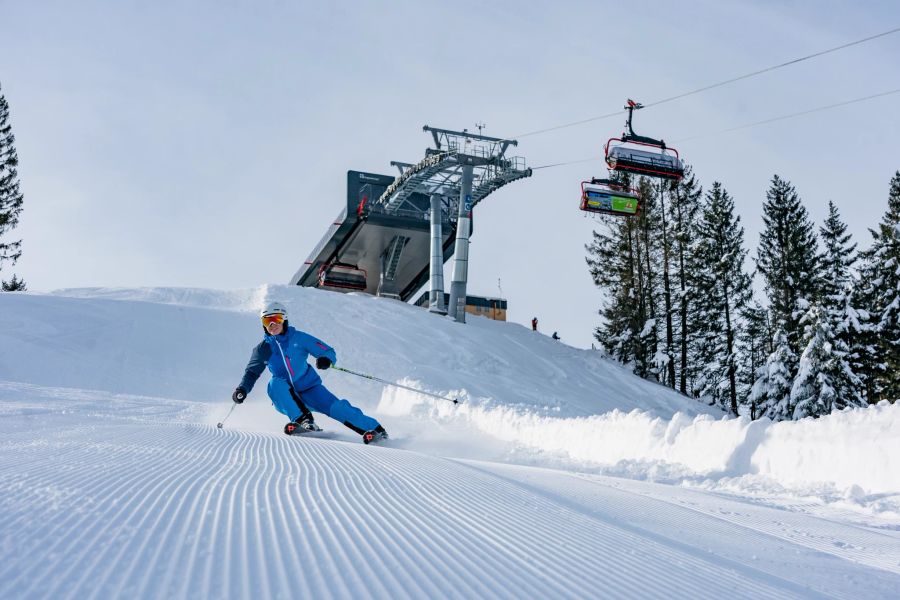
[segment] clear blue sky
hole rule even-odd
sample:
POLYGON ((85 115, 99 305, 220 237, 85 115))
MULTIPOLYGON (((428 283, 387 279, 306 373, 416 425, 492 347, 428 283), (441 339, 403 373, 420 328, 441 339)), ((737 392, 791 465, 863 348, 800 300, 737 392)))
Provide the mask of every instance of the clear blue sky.
MULTIPOLYGON (((88 286, 174 286, 238 288, 288 280, 342 207, 347 169, 391 173, 390 160, 417 161, 430 142, 421 125, 460 129, 486 122, 485 134, 506 137, 618 110, 628 96, 647 103, 900 26, 900 4, 893 2, 388 2, 22 2, 0 1, 0 83, 10 105, 26 208, 15 235, 24 239, 23 256, 15 270, 35 290, 88 286)), ((601 300, 584 265, 584 247, 597 224, 577 209, 580 180, 603 174, 602 143, 623 128, 617 117, 521 139, 516 152, 534 166, 595 156, 597 161, 537 171, 533 178, 503 188, 478 207, 470 257, 470 292, 495 295, 499 278, 513 320, 524 324, 536 315, 547 334, 557 329, 567 343, 589 347, 601 300)), ((705 187, 719 179, 735 199, 754 255, 761 225, 760 206, 773 173, 792 181, 817 223, 825 217, 827 200, 834 200, 862 248, 885 208, 889 179, 900 166, 900 94, 766 126, 690 140, 678 147, 705 187)), ((673 141, 900 87, 900 33, 640 113, 637 132, 673 141)))

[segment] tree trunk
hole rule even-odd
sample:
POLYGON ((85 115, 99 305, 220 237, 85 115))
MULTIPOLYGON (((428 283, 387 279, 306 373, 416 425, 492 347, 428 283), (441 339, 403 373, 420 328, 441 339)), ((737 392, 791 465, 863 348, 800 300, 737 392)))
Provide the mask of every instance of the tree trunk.
POLYGON ((675 366, 672 351, 674 344, 674 337, 672 313, 671 288, 669 269, 669 241, 662 184, 660 184, 660 201, 662 222, 663 256, 663 275, 666 324, 666 355, 668 359, 667 366, 667 385, 674 389, 676 384, 675 381, 675 366))

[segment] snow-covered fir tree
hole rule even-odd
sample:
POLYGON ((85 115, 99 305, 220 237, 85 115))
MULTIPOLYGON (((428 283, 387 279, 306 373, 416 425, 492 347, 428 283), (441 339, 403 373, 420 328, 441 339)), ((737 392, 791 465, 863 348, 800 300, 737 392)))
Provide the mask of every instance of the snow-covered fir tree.
POLYGON ((862 336, 864 316, 852 305, 852 293, 854 282, 852 269, 856 261, 856 244, 851 244, 851 237, 834 203, 829 201, 829 213, 820 232, 823 249, 820 259, 822 273, 820 310, 818 314, 805 316, 807 329, 805 336, 807 343, 803 357, 812 350, 809 344, 821 344, 830 349, 829 362, 823 365, 822 377, 830 378, 827 384, 836 396, 824 404, 824 409, 830 412, 834 408, 864 405, 864 392, 860 378, 854 371, 854 345, 862 336), (810 326, 816 330, 812 334, 809 330, 810 326), (815 320, 825 321, 816 325, 815 320))
POLYGON ((857 321, 852 328, 848 328, 850 354, 848 359, 852 369, 860 378, 863 388, 863 395, 869 403, 877 403, 881 397, 885 371, 884 354, 878 330, 879 321, 878 316, 879 292, 878 287, 882 281, 881 276, 882 269, 873 255, 872 249, 859 252, 858 269, 859 273, 852 285, 848 301, 857 313, 857 321))
POLYGON ((671 209, 671 186, 660 182, 658 190, 661 236, 660 251, 662 286, 662 295, 661 308, 663 312, 663 317, 660 329, 660 347, 657 353, 657 361, 661 383, 675 389, 677 383, 676 364, 675 303, 677 294, 676 284, 673 275, 674 260, 676 255, 675 226, 671 209))
POLYGON ((790 396, 793 383, 792 365, 796 364, 797 360, 789 345, 785 328, 782 322, 776 325, 772 344, 774 349, 767 359, 765 365, 758 370, 757 377, 752 389, 749 402, 758 407, 760 416, 765 416, 776 421, 793 419, 793 409, 790 396))
POLYGON ((744 230, 734 210, 734 201, 719 182, 714 182, 705 197, 692 254, 693 277, 698 289, 704 290, 704 295, 698 301, 695 324, 695 333, 700 341, 701 379, 702 383, 701 394, 707 396, 734 415, 738 415, 738 381, 737 342, 741 328, 740 317, 751 299, 751 281, 744 269, 744 261, 748 251, 744 247, 744 230))
POLYGON ((871 277, 863 282, 869 289, 863 291, 862 295, 871 298, 873 304, 871 308, 875 348, 874 356, 870 357, 873 367, 875 380, 871 387, 873 395, 869 401, 887 399, 893 402, 900 398, 900 170, 891 179, 888 200, 888 208, 876 230, 870 230, 874 239, 872 248, 865 254, 871 272, 866 274, 871 277))
POLYGON ((752 419, 758 418, 761 414, 757 405, 749 400, 752 396, 752 389, 761 368, 765 366, 768 355, 772 352, 772 335, 768 311, 757 302, 752 302, 745 310, 742 316, 744 326, 740 332, 738 341, 739 345, 739 376, 738 380, 739 390, 738 394, 740 398, 745 398, 752 419))
POLYGON ((686 394, 693 389, 693 383, 697 378, 697 366, 692 357, 694 335, 690 326, 693 310, 699 296, 695 291, 690 274, 690 250, 693 243, 701 207, 702 190, 690 166, 685 166, 685 176, 676 183, 671 183, 668 191, 671 241, 671 271, 673 275, 675 292, 675 319, 674 335, 676 347, 676 370, 677 388, 681 393, 686 394))
POLYGON ((819 231, 822 244, 822 253, 820 257, 820 263, 822 276, 821 283, 821 291, 822 303, 826 308, 837 308, 842 304, 845 291, 852 280, 852 268, 856 259, 856 244, 850 244, 851 235, 846 233, 847 227, 840 217, 839 211, 832 201, 828 201, 829 214, 819 231))
POLYGON ((660 353, 660 323, 662 315, 659 303, 662 296, 661 234, 660 199, 656 188, 648 177, 639 177, 637 187, 643 203, 641 212, 635 220, 638 232, 638 278, 640 282, 639 309, 639 321, 642 325, 639 340, 642 346, 642 352, 646 357, 646 364, 636 363, 634 373, 642 377, 660 380, 660 372, 665 369, 666 358, 664 353, 660 353))
MULTIPOLYGON (((606 217, 601 218, 609 230, 593 233, 592 243, 586 247, 588 254, 586 260, 595 284, 607 293, 607 299, 600 312, 604 322, 595 330, 595 337, 609 353, 622 362, 631 365, 635 374, 643 377, 656 379, 665 366, 659 351, 659 307, 661 278, 658 205, 656 194, 648 179, 641 177, 637 185, 643 202, 639 217, 625 219, 606 217)), ((628 179, 624 178, 623 183, 628 184, 628 179)))
POLYGON ((833 410, 849 407, 858 407, 864 404, 860 392, 861 383, 858 378, 851 370, 847 361, 848 349, 832 328, 832 321, 826 309, 815 303, 804 317, 802 321, 806 328, 805 338, 807 343, 799 362, 798 371, 793 383, 790 396, 790 404, 793 409, 792 418, 817 417, 828 414, 833 410))
POLYGON ((636 300, 638 293, 635 279, 634 248, 635 228, 631 219, 617 219, 613 217, 600 217, 607 227, 594 231, 592 242, 585 247, 588 252, 586 260, 594 283, 607 294, 603 307, 599 311, 603 323, 594 330, 594 336, 608 353, 618 361, 627 364, 634 361, 639 329, 637 323, 636 300))
MULTIPOLYGON (((0 92, 0 271, 5 262, 14 265, 21 255, 21 240, 13 241, 4 241, 3 237, 16 227, 23 208, 23 195, 20 190, 17 171, 18 159, 14 144, 15 140, 9 120, 9 106, 3 94, 0 92)), ((25 282, 14 274, 10 280, 2 281, 1 287, 3 291, 20 291, 25 290, 25 282)))
MULTIPOLYGON (((798 355, 802 349, 802 330, 800 320, 814 301, 819 298, 821 279, 816 234, 807 212, 793 186, 788 182, 775 175, 772 180, 763 209, 764 230, 761 234, 757 257, 757 267, 764 280, 772 321, 782 323, 793 355, 798 355)), ((790 365, 791 373, 797 365, 790 365)))

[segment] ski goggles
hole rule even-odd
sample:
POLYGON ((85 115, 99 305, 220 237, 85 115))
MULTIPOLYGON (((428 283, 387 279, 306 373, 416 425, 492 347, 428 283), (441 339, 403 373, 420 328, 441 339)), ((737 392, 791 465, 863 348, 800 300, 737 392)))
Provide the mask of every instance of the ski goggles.
POLYGON ((272 324, 282 324, 285 320, 284 315, 280 314, 275 314, 271 315, 262 316, 262 323, 264 327, 268 328, 272 324))

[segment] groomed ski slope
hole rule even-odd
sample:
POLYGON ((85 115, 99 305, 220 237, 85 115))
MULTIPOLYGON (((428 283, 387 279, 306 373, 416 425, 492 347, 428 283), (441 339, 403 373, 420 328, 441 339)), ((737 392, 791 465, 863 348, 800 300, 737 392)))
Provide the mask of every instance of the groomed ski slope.
POLYGON ((0 294, 0 598, 214 597, 405 598, 695 598, 896 598, 900 589, 899 412, 886 405, 809 422, 770 425, 730 419, 633 376, 596 352, 572 349, 518 326, 473 319, 464 327, 393 301, 274 286, 242 292, 195 290, 80 290, 53 295, 0 294), (270 296, 287 302, 295 324, 335 345, 341 365, 463 399, 460 407, 335 372, 324 373, 326 384, 382 420, 393 436, 383 447, 366 447, 348 430, 322 417, 322 438, 287 438, 265 397, 264 379, 219 431, 216 427, 260 331, 253 311, 270 296))

